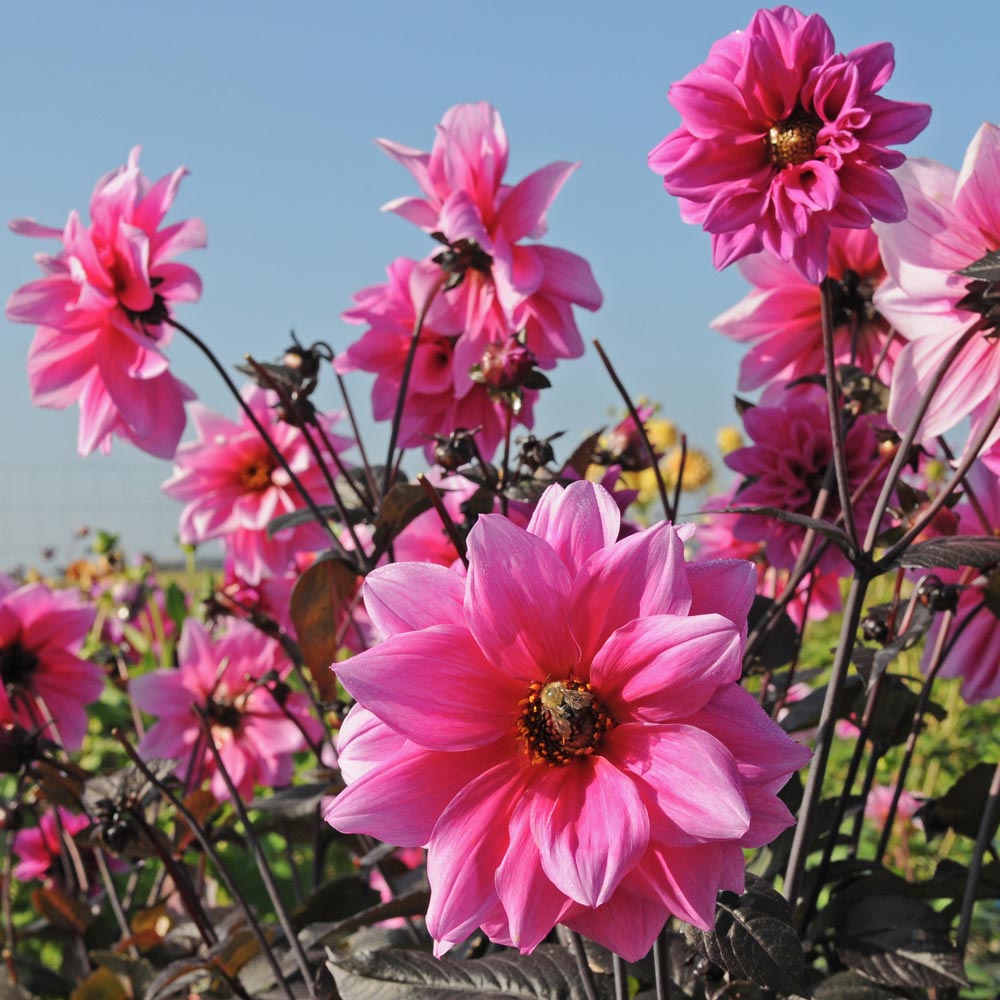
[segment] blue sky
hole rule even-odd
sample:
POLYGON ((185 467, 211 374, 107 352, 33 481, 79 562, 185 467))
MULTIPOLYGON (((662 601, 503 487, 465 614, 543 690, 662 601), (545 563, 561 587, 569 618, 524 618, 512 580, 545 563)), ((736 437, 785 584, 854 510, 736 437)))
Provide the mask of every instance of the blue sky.
MULTIPOLYGON (((107 0, 99 4, 10 4, 0 16, 8 44, 0 68, 0 105, 7 142, 0 173, 0 218, 29 215, 59 226, 73 207, 85 210, 94 181, 141 143, 144 170, 155 178, 182 163, 190 169, 170 219, 200 215, 208 226, 209 248, 186 258, 205 279, 204 300, 180 314, 231 364, 248 352, 265 359, 279 354, 293 326, 303 339, 326 339, 339 350, 357 333, 338 319, 356 289, 378 282, 394 256, 423 256, 430 246, 421 231, 378 209, 386 200, 415 191, 411 177, 372 145, 377 135, 429 149, 435 123, 452 103, 488 99, 502 114, 511 144, 510 181, 554 160, 583 161, 550 212, 548 241, 587 256, 606 297, 600 313, 580 315, 586 341, 599 336, 631 391, 659 400, 695 443, 710 447, 717 427, 730 422, 739 349, 708 329, 708 321, 743 295, 746 286, 734 268, 720 275, 711 268, 707 236, 680 223, 676 205, 646 166, 646 152, 679 123, 664 95, 670 83, 701 62, 715 37, 746 25, 756 6, 731 0, 695 4, 542 0, 490 4, 178 2, 165 6, 107 0)), ((123 531, 128 549, 170 553, 179 507, 157 493, 170 468, 117 442, 110 458, 75 455, 77 412, 31 408, 24 369, 31 328, 0 321, 0 417, 2 425, 0 568, 33 561, 42 545, 55 545, 64 559, 78 550, 71 533, 81 524, 123 531)), ((954 4, 849 2, 813 7, 829 20, 841 50, 886 39, 896 45, 897 70, 884 95, 933 104, 932 125, 907 151, 957 165, 981 120, 997 118, 995 50, 1000 14, 991 0, 954 4)), ((536 417, 540 435, 567 428, 573 438, 604 423, 617 397, 593 351, 559 369, 536 417)), ((173 370, 215 408, 233 412, 221 384, 188 345, 174 342, 173 370)), ((38 274, 30 255, 44 246, 5 232, 0 238, 4 296, 38 274)), ((367 415, 369 382, 360 376, 350 383, 355 405, 367 415)), ((321 402, 338 405, 331 389, 321 402)))

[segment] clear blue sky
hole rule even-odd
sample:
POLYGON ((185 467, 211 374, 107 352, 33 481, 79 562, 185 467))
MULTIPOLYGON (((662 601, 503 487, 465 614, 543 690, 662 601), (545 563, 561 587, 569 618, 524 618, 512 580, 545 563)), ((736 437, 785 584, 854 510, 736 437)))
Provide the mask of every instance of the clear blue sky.
MULTIPOLYGON (((416 190, 410 177, 371 144, 380 135, 427 150, 442 112, 459 101, 488 100, 500 109, 511 141, 510 181, 558 159, 583 161, 550 212, 548 241, 587 256, 606 295, 602 311, 580 317, 585 339, 600 337, 632 392, 658 399, 696 444, 711 445, 716 427, 729 422, 739 351, 707 325, 746 290, 735 269, 718 276, 711 268, 707 236, 680 223, 676 205, 646 166, 646 154, 679 120, 664 96, 668 85, 702 60, 715 37, 746 25, 756 5, 728 0, 705 3, 518 0, 501 4, 175 2, 167 5, 106 0, 99 4, 6 4, 0 16, 6 50, 0 65, 0 106, 6 139, 0 175, 0 219, 29 215, 62 226, 71 207, 85 210, 94 181, 140 143, 144 170, 154 178, 182 163, 190 168, 171 219, 200 215, 208 226, 209 249, 187 257, 205 279, 204 300, 180 314, 231 363, 247 352, 269 359, 283 348, 289 328, 342 349, 357 332, 338 320, 355 290, 381 280, 387 263, 397 255, 423 256, 427 237, 400 219, 378 212, 382 202, 416 190)), ((157 493, 170 468, 116 442, 111 458, 75 456, 77 412, 36 410, 29 405, 24 363, 32 329, 0 321, 0 417, 2 425, 0 568, 34 559, 43 544, 71 556, 70 534, 81 523, 123 531, 128 548, 168 553, 179 507, 157 493)), ((842 52, 871 41, 894 41, 898 67, 885 95, 934 105, 932 124, 908 151, 957 164, 980 121, 998 118, 996 55, 1000 10, 994 0, 953 3, 849 1, 813 8, 828 18, 842 52)), ((592 350, 583 359, 563 365, 537 416, 540 435, 567 428, 573 436, 602 424, 617 399, 592 350)), ((172 350, 173 368, 210 406, 233 412, 221 385, 192 349, 178 342, 172 350)), ((0 238, 3 296, 38 274, 30 255, 43 245, 5 233, 0 238)), ((368 383, 361 377, 351 383, 357 409, 368 414, 368 383)))

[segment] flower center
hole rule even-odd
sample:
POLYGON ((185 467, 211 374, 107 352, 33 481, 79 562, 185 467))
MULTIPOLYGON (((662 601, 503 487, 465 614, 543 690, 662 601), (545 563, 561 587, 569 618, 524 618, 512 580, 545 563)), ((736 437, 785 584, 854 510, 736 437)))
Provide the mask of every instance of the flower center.
POLYGON ((242 716, 240 711, 235 705, 215 700, 210 698, 206 705, 206 713, 213 722, 221 726, 234 730, 239 728, 242 716))
POLYGON ((530 686, 528 695, 522 703, 522 713, 518 725, 519 733, 524 739, 533 762, 554 765, 567 765, 573 758, 592 754, 606 731, 615 723, 596 699, 589 684, 570 677, 570 680, 545 683, 534 682, 530 686))
POLYGON ((25 649, 20 642, 16 641, 11 644, 0 648, 0 682, 5 686, 26 687, 39 663, 38 657, 33 653, 25 649))
POLYGON ((250 461, 240 472, 240 482, 247 492, 262 492, 269 488, 272 484, 271 476, 275 466, 265 458, 258 458, 250 461))
POLYGON ((790 165, 798 165, 814 158, 817 136, 824 123, 817 115, 797 106, 789 117, 771 127, 766 140, 767 149, 772 163, 780 170, 790 165))

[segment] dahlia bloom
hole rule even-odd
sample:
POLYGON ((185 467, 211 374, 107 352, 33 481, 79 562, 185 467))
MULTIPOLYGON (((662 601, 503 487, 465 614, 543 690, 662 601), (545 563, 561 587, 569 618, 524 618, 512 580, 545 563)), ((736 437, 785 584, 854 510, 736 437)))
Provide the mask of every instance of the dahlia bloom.
MULTIPOLYGON (((971 434, 975 436, 1000 391, 1000 351, 997 347, 997 318, 986 315, 995 303, 998 283, 975 282, 955 272, 982 258, 988 251, 1000 249, 1000 127, 984 123, 977 132, 965 156, 960 173, 931 160, 911 160, 895 173, 907 199, 908 219, 897 226, 877 227, 889 280, 877 292, 875 302, 880 312, 909 342, 899 355, 891 384, 888 419, 901 432, 910 424, 922 398, 946 355, 973 326, 977 330, 947 370, 920 425, 918 440, 928 441, 971 416, 971 434)), ((987 438, 986 448, 1000 439, 1000 424, 987 438)))
POLYGON ((20 830, 14 835, 11 850, 20 859, 13 869, 13 877, 22 881, 46 878, 52 872, 60 872, 59 861, 62 850, 59 826, 71 838, 91 824, 87 815, 71 812, 62 806, 58 806, 58 824, 54 812, 50 810, 42 814, 36 827, 20 830))
MULTIPOLYGON (((812 517, 815 501, 833 453, 825 395, 817 386, 784 391, 779 405, 761 405, 748 409, 743 416, 745 430, 753 443, 725 455, 725 465, 747 478, 734 496, 734 503, 743 506, 764 506, 812 517)), ((885 470, 868 480, 879 454, 874 419, 863 414, 854 421, 845 439, 848 480, 853 501, 852 508, 858 532, 863 534, 872 515, 885 470)), ((740 514, 732 528, 735 537, 743 541, 764 542, 766 561, 779 568, 792 569, 801 549, 805 528, 762 515, 740 514)), ((829 546, 817 565, 820 573, 849 573, 849 563, 836 547, 829 546)), ((836 490, 832 490, 823 518, 833 523, 841 512, 836 490)))
MULTIPOLYGON (((234 571, 252 585, 258 583, 266 573, 281 574, 292 564, 297 551, 322 548, 329 538, 319 525, 311 523, 268 536, 265 528, 274 517, 306 506, 243 410, 235 422, 197 403, 191 407, 191 418, 199 440, 184 443, 177 449, 174 472, 162 487, 166 494, 186 503, 180 519, 180 540, 186 544, 198 544, 214 538, 222 538, 234 571)), ((275 409, 276 395, 249 384, 241 393, 307 491, 320 504, 332 501, 322 472, 299 429, 280 420, 275 409)), ((318 416, 338 452, 349 448, 351 440, 330 433, 340 414, 318 416)))
POLYGON ((775 726, 737 683, 755 576, 752 565, 738 560, 686 565, 680 533, 664 522, 617 543, 621 514, 608 492, 582 481, 546 489, 525 531, 499 515, 482 515, 470 534, 468 575, 425 564, 395 564, 376 569, 365 582, 366 607, 385 641, 336 667, 339 679, 357 701, 341 731, 340 760, 347 787, 328 810, 327 820, 344 832, 363 832, 400 846, 427 846, 431 898, 426 922, 440 955, 479 926, 491 939, 529 952, 560 922, 632 960, 644 955, 670 914, 703 928, 712 926, 717 891, 744 889, 743 847, 766 844, 793 820, 775 793, 809 755, 775 726))
MULTIPOLYGON (((455 335, 450 355, 437 359, 438 381, 433 393, 452 392, 459 401, 472 391, 471 371, 483 363, 493 345, 506 345, 514 335, 523 333, 526 347, 541 368, 552 368, 558 359, 579 357, 584 347, 572 308, 598 309, 603 297, 584 258, 563 249, 523 240, 540 238, 546 233, 546 211, 577 164, 558 162, 539 169, 513 186, 502 182, 508 159, 508 141, 498 112, 486 103, 454 106, 443 116, 430 154, 382 139, 379 146, 414 175, 423 195, 396 199, 383 206, 426 230, 447 246, 443 253, 434 253, 433 283, 421 285, 417 309, 426 301, 426 293, 442 276, 442 266, 457 284, 441 293, 459 320, 449 332, 455 335), (449 387, 442 368, 449 359, 454 376, 449 387)), ((360 304, 363 311, 379 308, 367 289, 360 304)), ((371 323, 369 316, 354 309, 347 317, 371 323)), ((433 432, 450 433, 455 427, 434 427, 433 432)), ((438 339, 437 350, 446 353, 438 339)))
POLYGON ((666 190, 680 199, 681 215, 685 222, 697 223, 712 236, 713 262, 719 270, 740 258, 763 250, 796 266, 807 281, 819 283, 828 271, 827 246, 832 228, 867 229, 874 219, 894 223, 906 217, 906 207, 898 185, 888 171, 902 164, 904 155, 887 147, 910 141, 925 128, 931 113, 928 105, 891 101, 877 95, 894 69, 893 47, 887 43, 869 44, 845 55, 834 52, 834 38, 822 18, 784 6, 756 12, 745 31, 734 32, 712 45, 706 62, 670 87, 668 98, 681 115, 683 124, 649 153, 649 167, 663 176, 666 190))
POLYGON ((40 254, 35 257, 46 276, 15 291, 7 303, 7 318, 39 326, 27 358, 32 401, 39 406, 64 408, 77 401, 80 407, 78 450, 83 456, 98 448, 108 453, 113 435, 122 436, 143 450, 162 458, 172 458, 185 424, 184 402, 195 394, 169 372, 163 349, 168 346, 171 331, 164 324, 174 303, 197 301, 202 285, 196 271, 174 260, 181 252, 206 245, 203 221, 195 218, 160 228, 187 170, 182 167, 152 184, 138 166, 139 147, 134 147, 126 164, 99 179, 92 196, 88 227, 73 210, 64 229, 42 226, 30 219, 13 220, 10 228, 20 235, 61 240, 63 248, 57 255, 40 254))
POLYGON ((284 677, 291 668, 278 643, 266 637, 246 621, 230 621, 228 632, 214 639, 200 622, 187 618, 177 649, 179 668, 154 671, 131 680, 131 693, 136 706, 158 718, 138 746, 143 757, 177 758, 182 775, 191 773, 194 785, 210 776, 212 793, 221 801, 229 795, 205 741, 204 732, 192 706, 200 706, 212 721, 212 734, 224 765, 241 796, 251 797, 255 784, 275 788, 288 784, 292 778, 293 754, 308 747, 302 730, 315 740, 321 732, 319 724, 311 715, 307 696, 291 691, 280 701, 268 687, 272 677, 284 677))
MULTIPOLYGON (((507 401, 470 377, 470 366, 455 365, 457 346, 465 329, 463 316, 444 293, 437 295, 426 315, 408 385, 399 432, 399 447, 423 447, 427 458, 432 461, 436 435, 449 436, 454 430, 482 428, 475 439, 483 458, 489 461, 504 437, 508 412, 514 424, 530 428, 533 422, 532 411, 538 392, 523 389, 521 408, 514 414, 507 401)), ((375 420, 393 419, 416 318, 441 274, 436 264, 399 258, 387 268, 388 282, 359 291, 354 297, 356 305, 342 315, 346 322, 367 325, 365 333, 335 360, 335 369, 342 374, 358 369, 376 374, 372 397, 375 420)))
MULTIPOLYGON (((972 570, 935 569, 935 574, 946 584, 960 584, 955 621, 960 624, 972 613, 971 618, 956 638, 939 672, 940 678, 962 678, 961 694, 967 703, 974 704, 1000 696, 1000 621, 989 605, 981 607, 988 592, 995 592, 1000 574, 1000 570, 994 569, 975 577, 972 570)), ((976 509, 970 503, 959 503, 953 510, 959 517, 957 534, 980 535, 995 530, 1000 523, 1000 477, 981 460, 975 462, 965 477, 988 523, 984 525, 976 509)), ((922 667, 926 672, 941 624, 939 616, 932 626, 926 641, 922 667)))
MULTIPOLYGON (((754 288, 745 298, 712 321, 712 327, 735 341, 751 345, 741 362, 738 388, 748 392, 773 382, 786 382, 825 371, 823 347, 820 286, 806 280, 795 266, 763 253, 738 262, 739 269, 754 288)), ((871 229, 835 229, 830 232, 828 271, 836 283, 833 307, 835 363, 851 363, 888 383, 893 361, 902 343, 894 337, 886 350, 885 361, 874 370, 891 335, 888 325, 873 307, 873 292, 885 278, 876 236, 871 229)))
POLYGON ((46 735, 71 751, 79 748, 87 729, 86 705, 99 697, 103 688, 103 674, 97 665, 80 659, 79 653, 95 620, 95 608, 85 603, 73 590, 52 591, 40 582, 16 588, 9 579, 0 577, 0 706, 27 730, 43 729, 46 735))

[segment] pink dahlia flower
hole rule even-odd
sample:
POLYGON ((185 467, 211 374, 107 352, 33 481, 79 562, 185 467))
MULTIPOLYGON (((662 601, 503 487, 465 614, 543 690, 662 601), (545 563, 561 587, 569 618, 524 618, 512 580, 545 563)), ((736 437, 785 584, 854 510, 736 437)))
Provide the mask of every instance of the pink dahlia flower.
POLYGON ((0 706, 27 730, 39 729, 71 751, 79 748, 87 729, 86 705, 98 698, 103 689, 103 676, 99 667, 80 658, 79 653, 95 620, 95 608, 84 603, 74 590, 53 591, 41 583, 12 588, 12 581, 0 577, 0 706))
POLYGON ((293 754, 308 747, 304 733, 316 740, 322 730, 311 714, 307 696, 298 692, 273 691, 273 677, 283 678, 291 668, 278 643, 262 635, 256 628, 244 621, 232 621, 227 632, 214 640, 200 622, 187 618, 177 649, 179 668, 154 671, 131 681, 131 693, 136 706, 158 718, 140 743, 139 750, 144 757, 177 758, 181 774, 191 774, 194 785, 211 776, 211 792, 220 800, 228 797, 226 786, 216 767, 193 706, 200 706, 211 720, 213 737, 223 762, 241 796, 251 797, 255 784, 275 788, 291 782, 293 754))
MULTIPOLYGON (((486 461, 491 458, 505 435, 509 404, 486 385, 472 380, 470 365, 456 365, 457 346, 465 329, 463 315, 445 294, 437 294, 425 319, 407 389, 398 441, 401 448, 423 447, 427 458, 432 461, 436 435, 449 436, 454 430, 482 428, 476 436, 477 446, 486 461)), ((391 420, 394 414, 416 317, 441 274, 436 264, 399 258, 387 268, 388 282, 359 291, 354 297, 356 305, 342 315, 347 322, 367 325, 364 335, 335 360, 338 373, 360 370, 375 373, 373 408, 375 420, 391 420)), ((512 418, 514 425, 533 426, 532 408, 539 393, 524 389, 521 409, 512 418)))
POLYGON ((400 846, 427 846, 431 899, 426 921, 439 955, 480 926, 491 939, 529 952, 560 922, 631 959, 643 956, 671 913, 704 929, 712 925, 717 891, 744 888, 743 847, 766 844, 793 820, 775 793, 809 755, 767 718, 750 695, 736 685, 755 577, 752 565, 736 560, 687 565, 678 531, 664 522, 617 543, 621 514, 608 492, 582 481, 546 490, 525 531, 499 515, 482 515, 469 536, 468 576, 427 564, 392 564, 370 574, 365 583, 366 608, 385 639, 380 645, 337 665, 339 679, 358 702, 342 729, 341 766, 348 785, 327 812, 328 821, 345 832, 363 832, 400 846))
MULTIPOLYGON (((713 328, 736 341, 751 345, 740 366, 739 390, 749 391, 774 382, 786 382, 825 371, 822 337, 821 287, 806 280, 794 265, 762 253, 739 262, 739 269, 755 288, 740 302, 712 321, 713 328)), ((850 363, 888 382, 892 364, 902 342, 896 336, 889 345, 885 343, 892 333, 873 305, 873 292, 885 278, 876 236, 871 229, 835 229, 830 232, 828 271, 835 283, 834 306, 834 351, 836 364, 850 363)))
MULTIPOLYGON (((293 564, 297 551, 322 549, 329 537, 315 522, 267 536, 267 524, 275 517, 306 505, 242 409, 236 422, 196 403, 190 413, 199 440, 183 443, 177 450, 173 475, 163 484, 164 493, 186 503, 180 519, 180 540, 188 545, 222 537, 233 571, 251 585, 259 582, 266 573, 282 574, 293 564)), ((280 420, 275 407, 276 395, 251 385, 243 389, 243 396, 307 491, 318 503, 327 504, 332 500, 322 472, 299 428, 280 420)), ((347 450, 352 441, 330 433, 340 414, 318 416, 337 451, 347 450)))
POLYGON ((127 164, 99 179, 91 199, 89 227, 74 210, 63 230, 40 225, 29 219, 13 220, 11 227, 16 234, 62 240, 63 249, 57 255, 39 254, 36 258, 46 276, 15 291, 7 303, 7 318, 39 326, 28 356, 28 370, 33 403, 62 409, 77 401, 80 406, 78 449, 84 456, 98 447, 108 452, 113 434, 124 437, 143 450, 162 458, 172 458, 185 424, 184 402, 195 394, 167 370, 168 362, 163 352, 171 336, 164 323, 174 303, 197 301, 202 285, 194 270, 173 260, 182 252, 206 245, 202 220, 193 219, 160 228, 186 171, 183 167, 151 184, 138 166, 139 146, 132 149, 127 164))
MULTIPOLYGON (((753 444, 725 455, 726 465, 747 478, 732 499, 736 505, 770 507, 810 517, 833 453, 825 396, 818 386, 784 392, 779 405, 759 405, 744 412, 744 427, 753 444)), ((871 517, 885 471, 871 475, 879 454, 873 419, 863 414, 854 421, 845 439, 849 487, 854 501, 852 508, 857 529, 863 534, 871 517)), ((805 528, 762 515, 740 514, 731 530, 739 541, 764 542, 767 561, 778 568, 791 569, 801 549, 805 528)), ((837 548, 831 545, 818 563, 819 573, 849 573, 849 563, 837 548)), ((827 503, 823 519, 834 523, 842 512, 834 489, 827 503)))
MULTIPOLYGON (((888 415, 891 425, 902 431, 910 424, 922 398, 949 351, 975 326, 976 331, 948 369, 921 423, 918 440, 928 441, 971 416, 973 436, 1000 392, 1000 351, 997 346, 998 322, 994 310, 1000 284, 973 280, 955 273, 1000 247, 1000 127, 985 123, 977 132, 967 152, 960 172, 930 160, 911 160, 895 173, 906 197, 909 214, 904 224, 877 228, 889 279, 876 293, 876 307, 909 342, 899 356, 891 385, 888 415)), ((1000 423, 989 436, 986 447, 1000 439, 1000 423)))
POLYGON ((72 838, 90 825, 90 819, 85 815, 71 812, 62 806, 58 806, 58 823, 55 813, 51 810, 42 814, 36 827, 20 830, 15 834, 12 845, 12 851, 20 859, 13 869, 14 878, 23 881, 46 878, 53 872, 57 877, 61 876, 60 861, 62 850, 60 827, 65 835, 72 838))
MULTIPOLYGON (((1000 582, 1000 569, 993 569, 975 577, 972 570, 935 569, 935 574, 946 584, 960 584, 955 622, 957 626, 968 620, 956 637, 938 676, 962 679, 961 694, 968 703, 973 704, 1000 697, 1000 621, 991 608, 991 602, 983 606, 987 594, 995 593, 1000 582)), ((996 531, 996 526, 1000 524, 1000 477, 981 461, 977 461, 967 474, 966 480, 974 494, 979 510, 971 504, 962 502, 953 509, 959 515, 958 534, 981 535, 996 531), (980 518, 979 509, 984 513, 987 524, 980 518)), ((939 616, 928 634, 922 666, 926 671, 942 623, 939 616)))
POLYGON ((482 359, 490 344, 506 343, 512 334, 525 330, 527 346, 543 368, 552 367, 558 359, 579 357, 584 345, 573 314, 573 305, 596 311, 603 299, 586 260, 564 249, 523 241, 541 238, 547 231, 545 214, 562 186, 578 165, 559 161, 537 170, 513 186, 503 182, 508 156, 507 138, 498 112, 487 103, 456 105, 443 116, 430 154, 387 140, 378 141, 382 148, 413 175, 423 195, 399 198, 384 205, 450 245, 446 254, 463 269, 464 280, 445 294, 461 318, 463 335, 456 343, 453 362, 457 386, 482 359))
POLYGON ((719 270, 742 257, 763 250, 796 266, 807 280, 817 284, 827 274, 831 228, 868 228, 874 219, 894 223, 906 217, 906 207, 898 185, 888 171, 904 162, 903 154, 887 147, 912 140, 929 123, 930 106, 888 100, 877 95, 894 69, 893 47, 887 43, 869 44, 846 55, 835 53, 833 36, 823 19, 784 6, 756 12, 745 31, 733 33, 713 44, 706 62, 670 87, 669 98, 684 122, 649 154, 649 166, 663 177, 666 190, 680 199, 682 218, 712 234, 713 262, 719 270))

